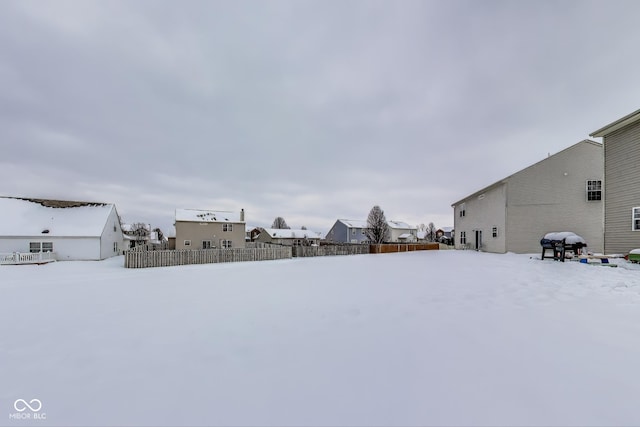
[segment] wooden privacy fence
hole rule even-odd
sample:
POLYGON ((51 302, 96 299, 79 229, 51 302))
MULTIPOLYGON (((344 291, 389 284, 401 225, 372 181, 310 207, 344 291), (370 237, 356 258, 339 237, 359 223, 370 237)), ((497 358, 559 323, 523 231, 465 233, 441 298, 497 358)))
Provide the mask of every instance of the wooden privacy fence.
POLYGON ((439 243, 418 243, 414 244, 392 243, 388 243, 386 244, 374 244, 370 245, 370 253, 375 254, 385 253, 404 252, 412 251, 433 250, 439 250, 439 243))
POLYGON ((233 262, 287 259, 292 257, 292 252, 290 247, 271 247, 273 248, 251 249, 217 249, 195 250, 126 251, 125 256, 124 265, 125 268, 140 268, 174 266, 181 265, 233 262))
POLYGON ((327 256, 348 255, 369 254, 370 250, 369 245, 356 244, 352 245, 345 245, 299 246, 293 247, 292 253, 293 257, 304 257, 327 256))

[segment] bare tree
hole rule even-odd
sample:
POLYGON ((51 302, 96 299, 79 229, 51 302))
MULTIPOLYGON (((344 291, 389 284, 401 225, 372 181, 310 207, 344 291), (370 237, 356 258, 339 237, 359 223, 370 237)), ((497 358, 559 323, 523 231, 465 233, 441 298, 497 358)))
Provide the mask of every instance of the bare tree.
POLYGON ((163 233, 160 228, 156 228, 152 230, 157 233, 157 238, 159 241, 163 241, 164 237, 163 233))
POLYGON ((276 229, 290 229, 283 217, 277 217, 273 222, 271 228, 276 229))
POLYGON ((150 230, 147 224, 140 222, 135 223, 131 224, 131 235, 136 237, 136 240, 144 240, 145 237, 149 236, 150 232, 150 230))
POLYGON ((377 205, 370 210, 367 220, 367 229, 365 230, 365 234, 370 242, 376 244, 382 243, 389 240, 389 228, 383 210, 377 205))
POLYGON ((432 242, 436 241, 437 236, 436 235, 436 228, 433 222, 430 222, 427 227, 425 231, 426 231, 425 236, 427 241, 432 242))

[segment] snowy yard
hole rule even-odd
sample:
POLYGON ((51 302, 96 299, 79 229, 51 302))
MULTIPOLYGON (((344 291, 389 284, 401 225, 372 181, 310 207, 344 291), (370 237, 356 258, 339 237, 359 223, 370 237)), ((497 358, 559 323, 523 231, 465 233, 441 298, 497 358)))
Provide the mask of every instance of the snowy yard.
POLYGON ((533 259, 526 255, 499 255, 460 251, 429 251, 398 254, 316 258, 134 270, 122 268, 122 257, 100 262, 61 262, 40 266, 0 266, 0 425, 598 425, 640 425, 640 269, 615 268, 533 259), (40 411, 15 410, 17 399, 41 401, 40 411))

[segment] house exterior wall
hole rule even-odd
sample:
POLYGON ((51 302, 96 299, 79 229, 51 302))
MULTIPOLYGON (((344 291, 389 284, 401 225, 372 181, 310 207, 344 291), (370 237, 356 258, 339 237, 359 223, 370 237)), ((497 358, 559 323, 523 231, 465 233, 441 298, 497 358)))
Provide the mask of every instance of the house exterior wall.
POLYGON ((15 252, 30 253, 30 242, 49 242, 53 243, 53 251, 56 255, 56 259, 60 261, 85 260, 101 260, 100 237, 67 237, 51 236, 47 237, 43 236, 22 236, 18 237, 8 236, 4 236, 0 238, 0 252, 7 253, 15 252))
POLYGON ((332 242, 344 243, 348 242, 348 228, 344 223, 340 221, 336 221, 333 226, 326 235, 325 239, 332 242))
POLYGON ((345 243, 361 244, 362 243, 368 242, 368 238, 363 231, 364 229, 360 227, 346 227, 346 238, 344 242, 345 243))
POLYGON ((222 248, 221 240, 231 240, 233 248, 245 248, 245 223, 240 223, 202 222, 176 221, 175 225, 176 231, 176 249, 203 249, 203 241, 211 241, 211 248, 222 248), (232 231, 223 231, 223 224, 232 224, 232 231), (192 241, 190 246, 185 245, 186 240, 192 241))
POLYGON ((414 242, 417 241, 417 229, 401 228, 393 228, 389 227, 389 242, 405 242, 410 241, 414 242), (402 240, 398 237, 403 234, 411 234, 413 238, 406 240, 402 240))
POLYGON ((117 212, 115 206, 113 206, 104 227, 100 240, 100 259, 105 259, 114 256, 122 254, 126 247, 124 247, 124 238, 117 212))
POLYGON ((455 232, 454 243, 456 249, 475 248, 480 244, 482 250, 489 252, 500 253, 506 252, 506 238, 505 228, 507 183, 501 183, 473 196, 463 200, 454 207, 454 228, 455 232), (481 242, 476 241, 476 230, 481 231, 481 242), (461 232, 466 234, 466 244, 461 241, 461 232), (497 236, 493 237, 493 227, 497 228, 497 236), (464 216, 459 215, 464 209, 464 216))
POLYGON ((571 231, 585 238, 589 251, 600 252, 604 251, 604 240, 603 201, 587 201, 586 180, 603 180, 604 154, 601 144, 585 140, 516 173, 495 184, 464 199, 454 205, 455 248, 462 248, 461 232, 465 232, 467 244, 472 248, 476 247, 476 230, 482 230, 482 250, 493 252, 537 253, 541 251, 540 240, 546 233, 556 231, 571 231), (494 239, 492 231, 493 226, 498 226, 498 235, 494 239), (465 217, 460 217, 461 205, 465 205, 465 217))
POLYGON ((508 251, 519 253, 535 253, 541 251, 539 241, 547 232, 562 231, 571 231, 583 237, 587 241, 589 251, 604 252, 604 240, 603 201, 587 201, 586 180, 603 180, 604 155, 602 145, 593 142, 583 141, 544 160, 508 178, 507 199, 506 247, 508 251))
POLYGON ((329 231, 324 240, 340 243, 367 243, 368 241, 367 235, 363 233, 363 228, 359 227, 349 227, 342 221, 338 220, 329 231))
POLYGON ((640 121, 620 129, 604 137, 604 196, 605 204, 604 213, 605 227, 604 250, 608 253, 615 253, 626 254, 633 249, 640 248, 640 231, 632 231, 632 208, 640 206, 640 121))
MULTIPOLYGON (((304 237, 288 238, 275 238, 271 236, 267 232, 263 232, 257 237, 256 241, 263 243, 267 243, 277 245, 289 246, 293 246, 295 242, 304 240, 304 237)), ((307 237, 307 241, 311 244, 315 245, 319 244, 320 238, 307 237)))

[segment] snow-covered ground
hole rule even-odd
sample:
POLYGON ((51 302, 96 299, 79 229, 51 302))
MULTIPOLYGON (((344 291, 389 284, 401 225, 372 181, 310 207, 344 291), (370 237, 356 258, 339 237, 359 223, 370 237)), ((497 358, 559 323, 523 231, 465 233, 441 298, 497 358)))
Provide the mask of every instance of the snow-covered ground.
POLYGON ((398 254, 297 259, 268 262, 205 265, 138 270, 123 269, 121 257, 100 262, 61 262, 40 266, 0 266, 0 425, 574 425, 640 425, 640 271, 635 266, 614 268, 538 259, 540 255, 500 255, 461 251, 429 251, 398 254), (30 411, 19 398, 30 404, 40 411, 30 411), (16 414, 28 414, 29 419, 16 419, 16 414))

